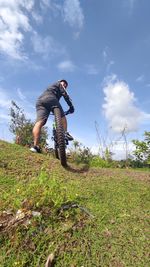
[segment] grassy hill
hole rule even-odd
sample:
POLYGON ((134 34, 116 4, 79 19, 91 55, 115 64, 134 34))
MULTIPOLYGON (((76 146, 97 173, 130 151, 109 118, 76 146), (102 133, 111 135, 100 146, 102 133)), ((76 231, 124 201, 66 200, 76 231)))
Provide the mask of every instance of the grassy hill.
POLYGON ((150 266, 149 248, 150 246, 149 232, 150 220, 149 212, 150 208, 150 189, 149 185, 150 177, 150 173, 140 171, 128 170, 88 168, 87 166, 77 166, 72 164, 66 169, 61 167, 59 161, 49 155, 33 154, 26 148, 0 141, 0 248, 0 267, 35 267, 40 267, 45 266, 47 258, 50 254, 53 259, 52 264, 46 266, 69 267, 101 267, 124 267, 128 266, 141 267, 146 267, 150 266))

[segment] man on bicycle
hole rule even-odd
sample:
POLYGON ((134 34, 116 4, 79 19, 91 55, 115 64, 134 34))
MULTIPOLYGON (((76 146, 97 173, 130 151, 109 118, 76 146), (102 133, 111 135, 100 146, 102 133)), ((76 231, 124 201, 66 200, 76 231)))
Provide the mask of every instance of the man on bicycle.
POLYGON ((53 111, 53 107, 55 106, 59 107, 61 114, 62 123, 64 130, 65 136, 69 141, 73 140, 73 138, 67 131, 67 121, 65 115, 69 114, 74 112, 74 107, 70 98, 66 91, 68 84, 69 83, 65 80, 63 79, 49 86, 48 87, 38 99, 36 103, 36 107, 37 119, 33 129, 34 146, 30 149, 33 153, 34 152, 40 153, 41 151, 39 145, 40 136, 41 132, 41 128, 46 124, 48 118, 51 111, 53 111), (69 107, 68 111, 65 114, 64 112, 61 105, 60 105, 59 101, 62 96, 63 96, 65 100, 69 107))

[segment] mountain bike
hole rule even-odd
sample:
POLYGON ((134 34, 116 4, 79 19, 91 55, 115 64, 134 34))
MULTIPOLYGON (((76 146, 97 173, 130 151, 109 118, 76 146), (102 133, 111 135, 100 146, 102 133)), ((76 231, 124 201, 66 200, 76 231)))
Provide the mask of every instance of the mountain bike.
MULTIPOLYGON (((53 126, 52 135, 52 139, 54 142, 54 147, 55 157, 60 160, 62 166, 65 167, 67 166, 66 147, 69 143, 67 139, 66 140, 65 135, 61 119, 61 115, 60 110, 58 107, 54 107, 53 110, 54 119, 53 126)), ((65 115, 67 115, 66 112, 65 115)))

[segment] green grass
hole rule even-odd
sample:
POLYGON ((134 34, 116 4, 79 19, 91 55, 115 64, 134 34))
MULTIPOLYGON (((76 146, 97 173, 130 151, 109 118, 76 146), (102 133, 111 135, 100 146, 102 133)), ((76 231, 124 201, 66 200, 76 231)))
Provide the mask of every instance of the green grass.
POLYGON ((150 221, 150 189, 149 185, 150 173, 146 171, 123 170, 91 168, 89 169, 84 166, 70 165, 68 169, 63 169, 60 165, 59 161, 48 155, 37 155, 33 154, 26 148, 0 141, 0 248, 0 267, 30 267, 44 266, 48 255, 54 253, 54 266, 59 267, 94 267, 124 267, 128 266, 141 267, 146 267, 150 266, 149 253, 150 241, 149 237, 150 221), (15 217, 18 210, 20 210, 24 216, 23 220, 15 224, 11 224, 11 219, 15 217), (81 208, 60 209, 64 203, 77 203, 81 208), (39 216, 32 216, 34 211, 39 212, 39 216), (7 222, 4 228, 4 219, 7 222), (8 212, 4 217, 4 211, 8 212))

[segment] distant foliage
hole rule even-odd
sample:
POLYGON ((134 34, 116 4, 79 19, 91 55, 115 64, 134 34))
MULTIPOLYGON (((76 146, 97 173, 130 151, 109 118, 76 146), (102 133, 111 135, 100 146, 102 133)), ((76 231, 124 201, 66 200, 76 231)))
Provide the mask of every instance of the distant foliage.
POLYGON ((111 165, 107 160, 103 159, 98 155, 94 155, 96 156, 93 156, 90 162, 90 166, 92 167, 96 167, 107 168, 111 166, 111 165))
POLYGON ((78 164, 83 163, 87 164, 91 167, 110 168, 145 168, 150 167, 150 132, 145 132, 144 135, 144 141, 134 140, 132 141, 135 146, 135 150, 133 153, 135 157, 130 158, 129 155, 123 160, 117 160, 117 161, 112 159, 112 152, 106 147, 105 151, 103 151, 103 157, 99 155, 93 155, 89 148, 84 146, 79 142, 76 139, 74 142, 69 154, 71 159, 78 164))
POLYGON ((145 131, 144 136, 144 141, 134 140, 133 139, 133 144, 134 144, 136 148, 134 152, 134 156, 135 156, 137 162, 139 163, 143 163, 143 165, 150 165, 150 132, 145 131))
POLYGON ((107 168, 111 166, 112 162, 110 153, 107 153, 107 161, 106 159, 102 159, 99 155, 93 155, 89 148, 84 146, 79 142, 76 139, 73 143, 73 146, 71 150, 70 151, 70 155, 73 161, 77 163, 77 164, 84 163, 82 164, 87 164, 92 167, 102 167, 107 168))
MULTIPOLYGON (((23 110, 13 101, 11 102, 10 115, 11 119, 10 126, 10 131, 14 134, 16 143, 24 146, 26 145, 31 146, 33 142, 32 130, 34 126, 34 123, 29 119, 27 119, 25 115, 23 110)), ((45 146, 46 144, 47 136, 48 138, 47 129, 45 128, 43 128, 41 135, 41 145, 45 146)))
POLYGON ((112 156, 113 154, 107 146, 104 152, 104 157, 105 161, 110 162, 108 163, 112 162, 112 156))
POLYGON ((89 163, 92 157, 92 154, 89 148, 84 146, 79 142, 76 140, 73 141, 73 146, 70 150, 70 156, 74 162, 75 161, 78 164, 82 163, 86 164, 90 164, 89 163))

